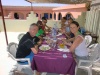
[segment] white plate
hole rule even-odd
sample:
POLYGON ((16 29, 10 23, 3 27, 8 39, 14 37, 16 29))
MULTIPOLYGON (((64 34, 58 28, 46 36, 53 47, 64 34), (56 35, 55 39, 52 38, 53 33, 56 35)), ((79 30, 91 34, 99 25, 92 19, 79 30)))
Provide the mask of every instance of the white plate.
POLYGON ((56 38, 59 40, 65 39, 67 38, 56 38))
POLYGON ((39 49, 45 51, 50 49, 50 46, 48 45, 43 45, 39 47, 39 49))
POLYGON ((65 49, 59 48, 61 49, 56 49, 63 52, 70 52, 69 49, 65 49))
POLYGON ((63 34, 61 33, 58 34, 58 35, 55 36, 59 36, 63 34))

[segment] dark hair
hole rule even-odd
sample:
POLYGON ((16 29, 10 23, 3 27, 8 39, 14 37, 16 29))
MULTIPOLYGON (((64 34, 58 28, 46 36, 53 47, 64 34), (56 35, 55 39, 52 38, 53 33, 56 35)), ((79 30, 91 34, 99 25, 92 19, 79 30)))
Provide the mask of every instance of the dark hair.
POLYGON ((32 26, 37 26, 37 27, 39 26, 35 23, 33 23, 29 26, 31 27, 32 26))
POLYGON ((42 21, 38 20, 37 23, 38 27, 40 23, 41 26, 42 25, 42 21))
POLYGON ((42 17, 42 20, 47 20, 46 17, 42 17))
POLYGON ((79 23, 76 21, 74 21, 70 24, 74 24, 78 27, 79 27, 79 23))
POLYGON ((80 28, 78 30, 81 34, 81 30, 78 22, 76 21, 74 21, 70 24, 74 24, 78 27, 80 28))
POLYGON ((72 20, 73 22, 73 19, 71 18, 66 19, 68 20, 72 20))
POLYGON ((62 18, 66 20, 66 17, 64 17, 62 18))

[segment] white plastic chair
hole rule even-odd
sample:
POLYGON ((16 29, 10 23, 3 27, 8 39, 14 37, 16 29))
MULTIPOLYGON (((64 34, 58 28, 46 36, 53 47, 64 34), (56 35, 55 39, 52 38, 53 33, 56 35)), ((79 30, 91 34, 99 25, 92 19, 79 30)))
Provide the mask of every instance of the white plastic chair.
POLYGON ((18 36, 18 41, 22 40, 21 39, 25 34, 24 33, 20 33, 18 36))
POLYGON ((92 67, 93 63, 97 62, 98 60, 99 58, 100 60, 100 44, 98 44, 94 50, 93 52, 92 50, 91 56, 90 54, 89 60, 80 60, 78 66, 78 68, 80 68, 88 71, 88 75, 92 75, 92 67))
POLYGON ((22 65, 18 63, 17 63, 16 67, 18 68, 16 69, 21 71, 24 67, 30 67, 31 66, 30 59, 28 58, 16 58, 16 53, 18 45, 17 43, 11 42, 10 44, 9 42, 7 49, 9 56, 11 56, 11 58, 17 62, 20 61, 27 61, 28 63, 29 64, 22 65))
POLYGON ((85 37, 85 41, 86 47, 88 47, 92 41, 92 37, 90 35, 86 35, 85 37))
POLYGON ((94 50, 98 44, 99 43, 94 43, 96 44, 91 44, 87 49, 90 57, 91 52, 94 51, 94 50))
POLYGON ((94 49, 98 44, 99 43, 94 43, 96 44, 92 44, 87 48, 91 49, 94 49))

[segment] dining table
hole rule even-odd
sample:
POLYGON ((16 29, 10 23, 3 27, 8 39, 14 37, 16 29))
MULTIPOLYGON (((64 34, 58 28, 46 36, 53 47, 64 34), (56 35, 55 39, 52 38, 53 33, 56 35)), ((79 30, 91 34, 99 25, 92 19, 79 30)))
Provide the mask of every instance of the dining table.
MULTIPOLYGON (((75 75, 75 71, 76 63, 74 59, 73 54, 69 51, 60 51, 58 46, 54 47, 56 48, 49 47, 51 48, 49 50, 43 51, 39 49, 39 50, 38 54, 34 55, 34 57, 32 61, 31 66, 32 70, 37 70, 39 72, 44 72, 53 73, 62 74, 66 74, 75 75)), ((46 44, 45 45, 47 44, 45 40, 42 44, 42 45, 46 44)), ((61 35, 59 36, 56 37, 59 38, 63 36, 64 35, 61 35)), ((66 48, 68 48, 67 45, 66 48)))

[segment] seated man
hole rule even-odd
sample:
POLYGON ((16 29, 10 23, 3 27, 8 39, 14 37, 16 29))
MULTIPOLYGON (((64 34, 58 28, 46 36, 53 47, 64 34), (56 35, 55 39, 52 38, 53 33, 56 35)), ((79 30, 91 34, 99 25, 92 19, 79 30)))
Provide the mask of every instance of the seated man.
POLYGON ((63 17, 61 20, 60 25, 61 23, 61 29, 65 28, 66 22, 66 17, 63 17))
POLYGON ((46 31, 50 31, 52 29, 50 27, 46 25, 47 21, 48 20, 44 17, 42 17, 42 28, 46 33, 46 31))
POLYGON ((35 36, 38 31, 38 27, 37 24, 33 23, 34 24, 31 24, 28 32, 23 36, 19 42, 18 48, 16 54, 16 58, 30 58, 30 60, 31 62, 34 56, 34 54, 37 54, 38 52, 38 45, 41 44, 41 40, 37 37, 35 36))
POLYGON ((46 35, 43 29, 42 28, 42 21, 38 20, 40 21, 37 21, 37 24, 39 28, 38 33, 35 35, 42 40, 44 39, 42 38, 46 35))

